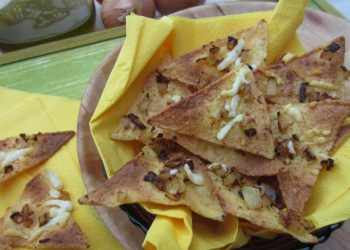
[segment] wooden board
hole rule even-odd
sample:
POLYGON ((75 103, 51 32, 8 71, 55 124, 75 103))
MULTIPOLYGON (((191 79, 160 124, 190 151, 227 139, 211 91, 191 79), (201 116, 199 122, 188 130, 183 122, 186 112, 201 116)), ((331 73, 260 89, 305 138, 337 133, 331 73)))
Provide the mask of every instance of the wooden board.
MULTIPOLYGON (((78 155, 81 169, 87 190, 91 190, 102 184, 106 180, 101 171, 102 162, 92 139, 88 123, 95 109, 112 68, 122 46, 118 45, 101 64, 91 79, 84 94, 79 115, 77 136, 78 138, 78 155)), ((317 11, 307 9, 304 22, 297 32, 306 49, 310 49, 339 35, 344 35, 347 39, 347 47, 350 48, 350 24, 345 20, 317 11)), ((127 249, 140 249, 144 235, 141 230, 131 223, 124 212, 119 208, 110 209, 99 207, 97 211, 104 222, 116 238, 127 249)), ((192 18, 199 18, 213 16, 219 16, 258 11, 269 10, 273 9, 274 3, 258 2, 227 2, 211 5, 207 5, 181 11, 175 14, 192 18)), ((347 245, 338 244, 336 249, 346 249, 347 245)), ((332 237, 332 240, 338 243, 344 239, 332 237)), ((350 230, 344 227, 337 231, 350 230)), ((347 55, 348 60, 350 56, 348 50, 347 55)))

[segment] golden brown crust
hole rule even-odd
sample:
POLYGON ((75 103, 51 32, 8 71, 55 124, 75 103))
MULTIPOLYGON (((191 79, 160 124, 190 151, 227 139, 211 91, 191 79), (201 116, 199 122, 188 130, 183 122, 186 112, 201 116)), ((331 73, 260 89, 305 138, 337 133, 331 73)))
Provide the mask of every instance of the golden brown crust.
POLYGON ((236 149, 263 156, 270 159, 274 156, 273 147, 273 140, 270 131, 270 123, 264 98, 256 86, 253 79, 249 79, 251 84, 245 86, 243 96, 240 101, 238 113, 244 115, 243 121, 232 128, 222 140, 217 140, 217 135, 223 126, 229 122, 232 118, 226 117, 215 117, 213 113, 220 112, 220 116, 227 114, 224 109, 225 103, 231 99, 221 95, 222 91, 232 88, 232 84, 236 78, 236 72, 230 72, 222 78, 189 96, 174 104, 150 118, 148 121, 151 125, 183 134, 195 137, 215 144, 222 145, 236 149), (255 136, 248 137, 245 133, 245 124, 250 128, 254 128, 256 132, 255 136))
POLYGON ((75 132, 73 131, 64 131, 66 132, 48 133, 41 133, 30 135, 21 134, 21 136, 8 138, 0 141, 0 152, 8 152, 13 150, 22 149, 31 149, 29 153, 24 156, 24 158, 15 161, 10 163, 9 165, 5 166, 0 162, 1 169, 0 170, 0 183, 5 181, 18 174, 49 159, 54 153, 74 136, 75 132))
MULTIPOLYGON (((30 180, 26 186, 20 199, 12 206, 8 208, 5 214, 0 221, 0 244, 10 247, 19 247, 46 248, 48 247, 66 249, 84 249, 89 246, 88 241, 71 215, 67 223, 61 226, 57 224, 44 228, 53 218, 50 213, 51 206, 45 204, 51 200, 56 200, 59 198, 50 198, 50 191, 54 189, 53 183, 49 180, 49 172, 44 171, 30 180)), ((64 203, 66 200, 60 198, 64 203)))
MULTIPOLYGON (((199 156, 213 163, 221 163, 226 165, 229 167, 233 167, 243 174, 250 176, 272 176, 277 174, 285 169, 285 165, 277 160, 270 160, 260 156, 247 153, 223 146, 214 144, 209 142, 185 135, 179 134, 174 135, 168 137, 174 139, 179 144, 194 154, 199 156)), ((167 136, 167 133, 164 134, 167 136)))
MULTIPOLYGON (((174 60, 168 64, 160 67, 160 72, 169 79, 177 80, 200 89, 222 77, 225 73, 225 72, 217 70, 217 62, 223 59, 228 51, 227 45, 228 41, 228 37, 223 38, 202 46, 201 48, 188 53, 174 60), (215 53, 209 52, 215 50, 215 53)), ((249 28, 233 34, 230 36, 239 39, 243 39, 246 44, 244 48, 246 49, 245 53, 242 53, 242 62, 249 65, 259 66, 264 63, 267 52, 267 22, 263 20, 249 28)))
POLYGON ((335 153, 338 148, 349 138, 350 134, 350 124, 346 124, 341 126, 337 135, 337 137, 330 152, 330 154, 331 154, 335 153))
POLYGON ((305 205, 311 194, 312 188, 322 167, 320 163, 323 160, 327 160, 323 157, 329 157, 330 151, 337 137, 340 128, 343 122, 350 114, 350 102, 346 101, 341 101, 325 100, 327 101, 316 102, 305 104, 294 104, 288 107, 299 111, 301 115, 301 120, 297 121, 286 115, 286 105, 277 105, 269 106, 270 117, 272 125, 272 131, 275 138, 276 157, 288 166, 288 170, 278 174, 279 185, 287 208, 300 213, 302 212, 305 205), (286 146, 290 142, 295 150, 295 154, 291 154, 286 146), (281 129, 282 123, 287 124, 284 129, 281 129))
POLYGON ((158 175, 164 168, 164 164, 150 148, 146 146, 143 153, 140 153, 136 158, 129 162, 100 187, 84 196, 79 199, 79 204, 98 205, 103 205, 109 207, 114 207, 124 204, 148 202, 166 205, 186 205, 193 211, 205 217, 217 220, 222 220, 224 215, 213 189, 210 179, 202 162, 196 157, 187 153, 185 158, 192 160, 194 168, 194 172, 199 173, 204 179, 204 185, 196 185, 191 182, 187 181, 185 192, 176 199, 170 199, 166 192, 161 190, 149 181, 145 181, 145 177, 150 171, 158 175))

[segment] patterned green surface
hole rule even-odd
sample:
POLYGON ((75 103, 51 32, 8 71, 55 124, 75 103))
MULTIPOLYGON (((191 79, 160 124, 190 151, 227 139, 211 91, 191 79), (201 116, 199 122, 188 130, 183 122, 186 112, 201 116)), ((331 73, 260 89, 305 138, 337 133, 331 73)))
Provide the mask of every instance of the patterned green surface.
POLYGON ((113 39, 106 41, 100 42, 96 44, 88 45, 55 53, 1 66, 0 67, 0 86, 36 93, 48 94, 52 95, 63 96, 74 99, 81 99, 84 90, 88 81, 100 63, 106 56, 122 39, 113 39))

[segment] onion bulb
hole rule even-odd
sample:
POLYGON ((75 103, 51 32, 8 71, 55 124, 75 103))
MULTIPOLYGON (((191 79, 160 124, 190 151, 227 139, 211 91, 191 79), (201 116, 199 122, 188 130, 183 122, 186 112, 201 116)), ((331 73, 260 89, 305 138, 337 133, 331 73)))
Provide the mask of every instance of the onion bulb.
POLYGON ((205 4, 205 0, 154 0, 156 5, 157 10, 162 14, 165 15, 181 10, 187 8, 203 4, 204 2, 205 4))
POLYGON ((107 28, 125 25, 126 16, 133 12, 135 14, 153 18, 155 15, 155 5, 154 0, 104 0, 102 4, 101 11, 101 18, 104 25, 107 28))

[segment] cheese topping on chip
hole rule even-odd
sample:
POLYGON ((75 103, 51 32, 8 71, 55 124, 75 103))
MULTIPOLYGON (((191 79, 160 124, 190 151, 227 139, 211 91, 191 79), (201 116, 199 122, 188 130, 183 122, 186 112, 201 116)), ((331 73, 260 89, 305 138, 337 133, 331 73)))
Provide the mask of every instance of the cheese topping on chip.
POLYGON ((0 160, 2 160, 2 166, 6 166, 18 160, 28 154, 32 152, 32 148, 21 148, 23 149, 19 149, 8 152, 0 152, 0 160))
POLYGON ((243 115, 241 114, 239 114, 225 125, 224 126, 217 134, 217 138, 218 140, 222 140, 232 128, 235 124, 241 122, 243 119, 243 115))
POLYGON ((249 84, 249 82, 245 77, 246 74, 250 71, 248 67, 241 67, 239 71, 234 82, 232 86, 232 89, 228 90, 225 90, 221 92, 221 95, 224 96, 233 96, 237 94, 240 87, 242 83, 249 84))
POLYGON ((288 141, 288 145, 287 143, 289 153, 293 155, 297 154, 296 153, 294 146, 293 141, 289 140, 291 141, 288 141))
POLYGON ((288 116, 289 116, 295 120, 299 122, 300 122, 304 119, 303 118, 301 111, 298 108, 294 107, 290 104, 289 104, 284 107, 284 110, 288 116))
POLYGON ((309 82, 309 86, 318 88, 332 90, 336 90, 337 88, 337 86, 335 85, 322 80, 318 81, 319 80, 312 80, 309 82))
POLYGON ((46 170, 47 176, 50 182, 54 188, 59 190, 62 189, 63 185, 62 181, 61 180, 57 174, 51 170, 48 169, 46 170))
POLYGON ((288 52, 283 56, 282 61, 282 62, 286 63, 293 59, 295 56, 295 54, 288 52))
POLYGON ((189 180, 193 183, 197 185, 204 185, 204 178, 200 175, 192 172, 188 164, 185 164, 184 167, 184 169, 189 180))
POLYGON ((178 103, 181 99, 181 96, 177 95, 173 95, 172 97, 171 95, 171 100, 176 103, 177 101, 178 103))
POLYGON ((240 39, 239 38, 237 45, 229 52, 228 53, 226 57, 225 57, 223 61, 221 61, 217 67, 218 70, 221 71, 228 67, 230 65, 234 62, 236 61, 240 54, 245 44, 244 40, 240 39))

